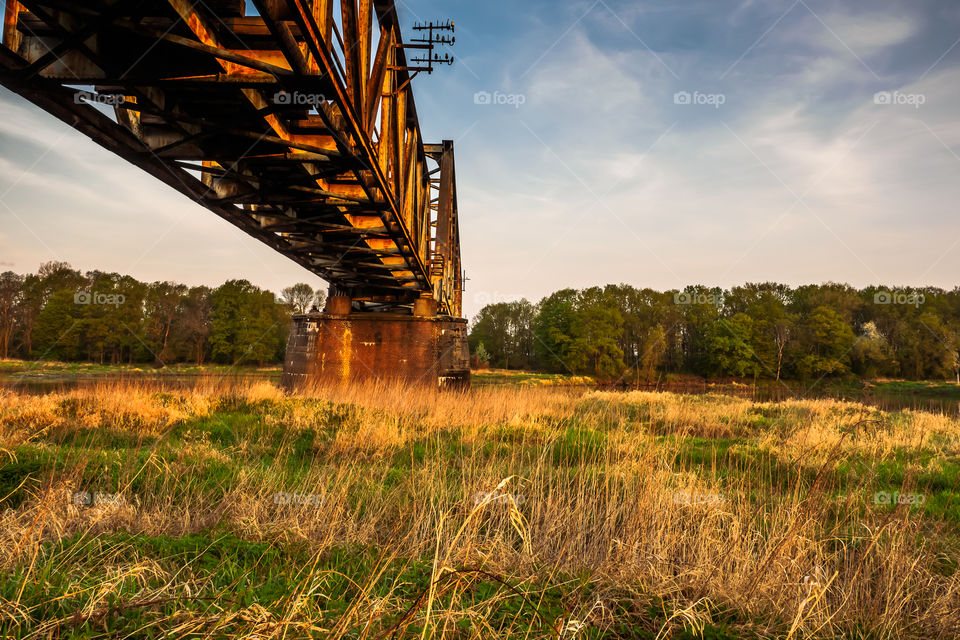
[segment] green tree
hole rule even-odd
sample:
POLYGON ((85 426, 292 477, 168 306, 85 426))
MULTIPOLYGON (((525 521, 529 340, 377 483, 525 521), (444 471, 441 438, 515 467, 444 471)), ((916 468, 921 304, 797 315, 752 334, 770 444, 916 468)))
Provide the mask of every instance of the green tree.
POLYGON ((144 331, 147 345, 155 360, 159 363, 165 363, 176 359, 175 338, 175 328, 182 311, 182 303, 188 289, 185 285, 169 282, 155 282, 147 287, 145 303, 145 314, 144 331))
POLYGON ((534 320, 533 329, 537 359, 546 370, 556 372, 572 372, 571 366, 566 362, 573 339, 577 292, 572 289, 565 289, 556 292, 545 298, 538 305, 538 312, 534 320))
POLYGON ((913 353, 914 361, 911 375, 917 379, 942 379, 951 377, 954 372, 954 349, 951 338, 951 331, 941 318, 931 309, 920 314, 916 320, 917 326, 917 332, 916 347, 913 353))
POLYGON ((700 285, 687 287, 682 291, 670 291, 679 316, 679 341, 682 352, 682 367, 688 371, 702 374, 710 370, 711 365, 708 341, 720 317, 725 293, 719 288, 710 288, 700 285))
POLYGON ((889 345, 873 321, 866 322, 855 341, 851 353, 851 361, 852 371, 863 378, 874 378, 881 374, 886 364, 890 362, 891 356, 889 345))
POLYGON ((950 331, 947 344, 948 348, 947 362, 953 373, 956 383, 960 386, 960 330, 955 327, 950 331))
MULTIPOLYGON (((21 353, 29 358, 35 349, 34 334, 45 306, 56 292, 67 292, 72 297, 86 288, 88 284, 81 274, 64 262, 47 262, 40 265, 37 274, 24 277, 22 290, 23 294, 17 309, 17 318, 22 344, 21 353)), ((54 321, 48 319, 44 331, 45 349, 54 344, 58 334, 54 321)), ((74 316, 68 314, 63 318, 70 318, 67 327, 71 327, 74 316)), ((61 308, 55 315, 62 315, 68 308, 61 308)))
POLYGON ((559 291, 541 301, 538 313, 533 323, 539 358, 551 370, 590 374, 609 379, 621 374, 624 369, 623 352, 619 345, 623 329, 623 318, 612 297, 598 287, 578 292, 571 289, 559 291))
POLYGON ((479 362, 487 365, 490 361, 490 355, 487 351, 485 347, 483 342, 479 342, 476 347, 474 354, 479 362))
POLYGON ((804 285, 797 288, 791 295, 791 311, 799 315, 808 315, 820 306, 832 309, 848 326, 854 325, 861 316, 866 304, 864 299, 860 292, 847 284, 829 282, 818 285, 804 285))
POLYGON ((177 327, 177 341, 184 356, 198 365, 204 364, 209 349, 209 345, 211 306, 211 290, 203 285, 189 289, 181 303, 177 327))
POLYGON ((846 374, 850 367, 850 354, 855 338, 854 333, 838 312, 825 306, 818 306, 800 324, 797 345, 798 353, 796 359, 798 371, 803 378, 846 374))
POLYGON ((23 277, 10 271, 0 274, 0 358, 6 359, 10 355, 16 323, 16 311, 17 305, 22 295, 23 277))
POLYGON ((636 375, 648 380, 654 377, 658 369, 669 361, 675 361, 671 347, 675 342, 677 321, 671 317, 672 298, 668 305, 667 295, 650 289, 638 289, 625 284, 607 286, 604 291, 619 311, 623 320, 623 327, 618 344, 623 353, 624 363, 637 370, 636 375))
POLYGON ((535 309, 526 299, 514 302, 497 303, 485 306, 474 319, 468 339, 474 351, 481 342, 489 353, 489 361, 494 367, 509 368, 528 368, 533 365, 534 351, 533 321, 535 316, 535 309))
POLYGON ((214 291, 211 296, 211 328, 210 335, 211 355, 215 361, 231 364, 240 364, 254 362, 262 365, 266 362, 277 360, 282 352, 290 316, 283 304, 278 304, 272 293, 258 289, 246 280, 230 280, 214 291))
POLYGON ((59 290, 50 295, 38 314, 35 326, 32 332, 36 348, 42 358, 62 360, 76 360, 82 358, 80 324, 82 310, 75 300, 75 293, 69 290, 59 290))
POLYGON ((618 343, 623 331, 623 318, 610 296, 598 287, 582 291, 578 296, 573 325, 573 339, 569 342, 566 357, 572 368, 579 373, 587 373, 603 378, 613 378, 620 375, 626 367, 623 361, 623 352, 618 343))
POLYGON ((724 296, 724 312, 729 315, 744 314, 751 318, 751 329, 746 341, 752 351, 756 374, 780 379, 783 368, 788 345, 793 334, 794 319, 788 308, 792 298, 790 287, 781 284, 769 282, 765 283, 748 283, 740 287, 734 287, 724 296))
POLYGON ((744 313, 737 313, 730 318, 719 320, 708 334, 707 342, 711 372, 716 375, 744 376, 756 373, 758 365, 756 357, 749 343, 753 335, 754 322, 752 318, 744 313))
POLYGON ((638 376, 648 381, 653 380, 658 369, 663 362, 667 349, 667 334, 662 325, 658 324, 645 330, 641 345, 642 351, 639 359, 638 376))

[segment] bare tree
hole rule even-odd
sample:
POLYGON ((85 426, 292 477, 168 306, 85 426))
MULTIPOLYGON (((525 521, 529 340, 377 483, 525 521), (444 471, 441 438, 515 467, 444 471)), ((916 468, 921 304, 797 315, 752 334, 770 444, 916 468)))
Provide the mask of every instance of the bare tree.
POLYGON ((316 294, 310 285, 305 283, 298 283, 282 290, 282 299, 290 308, 294 314, 302 314, 307 312, 314 300, 316 294))
POLYGON ((325 304, 326 298, 325 292, 321 289, 317 289, 314 294, 313 303, 313 307, 317 309, 323 309, 325 304))
POLYGON ((779 322, 773 327, 774 335, 774 339, 777 351, 777 365, 776 380, 780 381, 783 360, 786 347, 789 342, 791 333, 791 328, 787 321, 779 322))

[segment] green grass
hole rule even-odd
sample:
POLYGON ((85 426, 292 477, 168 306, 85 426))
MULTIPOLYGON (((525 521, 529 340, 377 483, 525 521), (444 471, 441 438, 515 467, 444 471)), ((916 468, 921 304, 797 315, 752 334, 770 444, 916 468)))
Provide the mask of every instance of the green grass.
MULTIPOLYGON (((41 568, 21 594, 16 589, 17 575, 0 582, 0 598, 17 601, 26 615, 10 637, 22 637, 21 632, 50 619, 64 619, 71 638, 99 638, 106 627, 115 636, 152 638, 173 621, 201 620, 209 615, 213 601, 220 618, 226 612, 240 612, 256 604, 275 620, 289 615, 307 577, 329 595, 297 605, 314 611, 334 625, 336 620, 347 617, 356 599, 365 598, 389 602, 395 612, 377 621, 376 632, 396 631, 406 637, 418 637, 423 628, 404 614, 417 607, 428 592, 433 574, 431 558, 400 559, 384 557, 375 549, 356 546, 335 547, 317 556, 304 545, 250 542, 223 531, 211 530, 182 536, 149 536, 120 533, 91 537, 79 535, 44 544, 39 552, 41 568), (99 587, 99 571, 122 560, 151 568, 147 574, 121 577, 108 606, 89 610, 90 594, 99 587), (189 594, 167 595, 164 589, 171 575, 188 576, 195 589, 189 594), (48 559, 70 563, 58 571, 48 559), (143 592, 153 592, 155 596, 145 600, 143 592)), ((433 606, 441 611, 454 605, 454 597, 442 591, 444 585, 457 583, 456 608, 483 610, 483 626, 465 616, 455 621, 455 634, 482 635, 486 629, 513 629, 517 636, 545 637, 550 634, 552 621, 580 617, 599 594, 589 576, 556 576, 552 584, 515 582, 494 573, 469 567, 435 582, 440 594, 433 606)), ((605 630, 588 626, 576 638, 626 637, 652 640, 666 621, 663 603, 653 596, 641 597, 626 592, 618 594, 615 625, 605 630)), ((683 629, 673 638, 728 640, 745 637, 728 626, 744 620, 734 611, 716 609, 717 622, 708 624, 702 636, 683 629)), ((178 638, 206 637, 210 624, 178 638)), ((232 624, 220 627, 217 637, 231 637, 232 624)), ((300 637, 324 638, 320 630, 300 637)))
POLYGON ((64 377, 117 376, 216 375, 235 374, 239 373, 269 376, 279 376, 282 368, 279 364, 260 367, 250 365, 234 366, 219 364, 208 364, 174 363, 160 367, 147 363, 125 364, 103 364, 87 362, 68 362, 44 360, 0 360, 0 376, 7 376, 13 379, 36 379, 64 377))
POLYGON ((18 459, 10 461, 0 467, 0 508, 17 508, 27 496, 29 491, 45 477, 51 473, 54 467, 49 455, 41 455, 39 451, 31 450, 20 452, 26 455, 18 459))
MULTIPOLYGON (((919 446, 900 446, 876 456, 869 447, 854 447, 836 459, 813 446, 789 456, 788 439, 814 422, 842 427, 859 418, 858 407, 756 404, 739 414, 743 401, 719 396, 688 397, 602 394, 557 393, 570 402, 563 413, 525 416, 520 409, 468 426, 446 416, 431 423, 429 409, 394 412, 379 406, 362 407, 332 399, 288 398, 253 400, 238 394, 225 395, 208 411, 153 429, 104 417, 95 427, 85 422, 90 400, 81 395, 65 397, 56 405, 59 427, 37 427, 29 438, 0 452, 0 510, 24 511, 48 488, 69 480, 71 490, 121 495, 134 512, 124 521, 80 506, 80 522, 42 535, 35 554, 18 559, 0 578, 0 605, 19 612, 19 625, 0 617, 0 637, 26 638, 52 620, 62 621, 61 638, 155 637, 173 625, 193 625, 176 637, 226 637, 265 631, 246 618, 311 621, 287 630, 288 638, 328 637, 373 638, 396 627, 397 637, 420 638, 425 615, 417 607, 434 574, 431 543, 393 555, 399 532, 433 523, 436 513, 451 513, 446 535, 452 535, 474 503, 469 492, 512 475, 518 479, 504 490, 524 497, 517 516, 501 505, 479 526, 476 552, 456 565, 434 603, 433 613, 451 625, 444 637, 558 638, 557 621, 582 618, 599 598, 607 608, 575 638, 654 638, 677 610, 700 601, 708 588, 701 581, 661 594, 644 583, 595 574, 592 565, 555 567, 539 557, 516 575, 489 560, 500 554, 524 554, 521 529, 534 501, 570 500, 538 534, 567 525, 571 545, 587 545, 604 524, 579 510, 612 494, 633 498, 651 477, 661 478, 670 493, 694 476, 697 486, 744 500, 756 538, 782 536, 768 514, 794 497, 816 496, 823 528, 846 522, 826 543, 862 550, 880 525, 912 517, 937 576, 956 580, 960 554, 960 450, 953 432, 934 433, 919 446), (279 492, 302 493, 340 501, 336 517, 358 524, 322 541, 311 537, 308 508, 286 517, 270 497, 279 492), (719 435, 706 436, 686 417, 668 417, 663 404, 695 406, 719 435), (875 504, 874 492, 924 495, 917 505, 875 504), (377 446, 372 435, 353 440, 348 436, 380 422, 392 436, 377 446), (158 535, 148 517, 160 519, 167 511, 182 515, 158 535)), ((774 600, 758 600, 752 609, 739 609, 714 593, 697 610, 711 613, 701 636, 673 617, 670 638, 780 637, 789 625, 774 600)), ((688 572, 695 559, 644 546, 630 551, 660 571, 688 572)), ((874 412, 875 432, 848 434, 862 441, 912 425, 914 414, 874 412)), ((183 399, 170 390, 150 394, 149 403, 178 407, 183 399)), ((878 637, 876 627, 860 630, 848 619, 843 637, 878 637)), ((636 531, 617 528, 611 550, 636 531)), ((701 518, 722 518, 722 509, 685 521, 692 529, 701 518)), ((428 628, 426 637, 439 637, 438 622, 428 628)), ((471 397, 448 396, 447 402, 472 402, 471 397)), ((17 417, 0 412, 0 426, 17 417)))
POLYGON ((506 386, 519 385, 533 385, 538 384, 562 386, 592 386, 595 382, 589 377, 570 374, 542 373, 518 370, 484 369, 471 371, 472 384, 480 386, 491 385, 502 385, 506 386))

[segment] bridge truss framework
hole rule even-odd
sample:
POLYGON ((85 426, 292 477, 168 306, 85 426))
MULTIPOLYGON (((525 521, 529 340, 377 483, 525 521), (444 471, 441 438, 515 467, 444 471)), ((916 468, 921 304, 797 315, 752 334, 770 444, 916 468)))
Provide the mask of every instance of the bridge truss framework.
POLYGON ((244 0, 102 0, 7 0, 0 51, 0 83, 329 282, 332 294, 367 310, 405 311, 419 301, 454 319, 462 315, 462 277, 453 142, 424 145, 410 82, 419 69, 407 58, 398 18, 393 0, 340 0, 336 18, 333 0, 252 0, 260 15, 245 15, 244 0))

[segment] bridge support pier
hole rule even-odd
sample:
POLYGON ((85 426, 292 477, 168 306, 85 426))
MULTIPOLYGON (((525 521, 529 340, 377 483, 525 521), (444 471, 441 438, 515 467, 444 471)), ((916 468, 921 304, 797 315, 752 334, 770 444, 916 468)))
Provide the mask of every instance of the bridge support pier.
POLYGON ((349 302, 345 314, 342 305, 329 303, 325 312, 294 316, 287 347, 283 373, 283 384, 287 389, 308 388, 315 385, 342 384, 356 381, 387 380, 439 388, 466 388, 470 385, 469 354, 467 343, 466 320, 447 316, 427 314, 429 303, 417 305, 423 315, 365 312, 349 313, 349 302))

